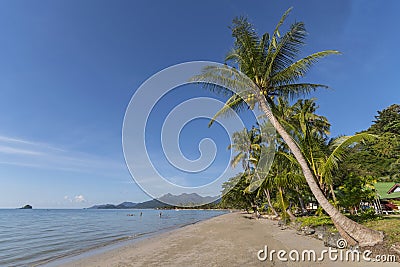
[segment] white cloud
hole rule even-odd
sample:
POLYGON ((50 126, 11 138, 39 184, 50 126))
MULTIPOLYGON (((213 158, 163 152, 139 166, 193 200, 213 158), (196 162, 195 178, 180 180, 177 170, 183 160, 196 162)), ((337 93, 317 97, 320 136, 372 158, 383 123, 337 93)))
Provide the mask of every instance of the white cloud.
POLYGON ((64 200, 68 201, 72 203, 73 202, 78 203, 82 203, 87 202, 87 201, 83 195, 76 195, 75 197, 71 198, 67 195, 65 197, 64 195, 64 200))
POLYGON ((0 164, 45 169, 53 169, 66 171, 81 172, 86 173, 111 174, 115 176, 116 173, 126 173, 125 162, 97 156, 92 154, 65 150, 49 144, 36 142, 17 138, 4 136, 0 135, 0 164))
POLYGON ((0 144, 0 153, 10 154, 14 154, 31 155, 41 155, 41 153, 33 150, 29 150, 16 148, 8 146, 1 146, 0 144))
POLYGON ((78 195, 74 197, 74 201, 78 203, 86 202, 86 200, 83 195, 78 195))
POLYGON ((32 142, 20 139, 9 137, 4 136, 0 136, 0 141, 5 142, 20 143, 33 145, 37 145, 37 143, 32 142))

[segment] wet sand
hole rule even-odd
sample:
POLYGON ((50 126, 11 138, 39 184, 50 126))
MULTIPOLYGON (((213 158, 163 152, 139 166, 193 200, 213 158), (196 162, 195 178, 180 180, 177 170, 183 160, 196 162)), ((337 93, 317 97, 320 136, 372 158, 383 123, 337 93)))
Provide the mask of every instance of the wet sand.
POLYGON ((293 230, 289 229, 281 230, 277 222, 265 219, 256 220, 250 219, 248 214, 230 213, 165 233, 128 245, 61 265, 65 267, 77 266, 88 267, 106 267, 116 266, 120 267, 135 266, 236 266, 388 266, 400 266, 400 263, 381 263, 373 262, 369 263, 364 261, 356 262, 349 262, 331 261, 327 255, 323 262, 296 262, 289 260, 285 262, 278 260, 276 253, 273 260, 260 261, 257 256, 258 252, 268 246, 268 250, 285 250, 289 253, 293 249, 300 251, 314 249, 317 254, 317 259, 323 249, 327 249, 320 240, 310 237, 299 235, 293 230))

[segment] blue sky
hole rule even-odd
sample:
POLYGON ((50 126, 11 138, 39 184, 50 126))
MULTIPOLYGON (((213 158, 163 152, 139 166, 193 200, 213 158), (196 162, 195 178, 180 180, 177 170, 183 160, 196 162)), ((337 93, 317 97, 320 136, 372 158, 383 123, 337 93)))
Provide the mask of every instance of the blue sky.
MULTIPOLYGON (((248 16, 259 32, 272 31, 283 12, 290 6, 294 7, 286 26, 295 21, 304 21, 309 34, 304 54, 327 49, 337 49, 344 54, 323 60, 307 76, 307 80, 327 84, 333 89, 312 94, 320 106, 319 113, 326 116, 332 124, 332 135, 349 134, 368 128, 376 112, 394 103, 399 103, 400 96, 397 64, 400 58, 398 47, 397 18, 400 5, 399 1, 241 1, 104 1, 100 0, 76 1, 18 1, 0 1, 0 207, 17 207, 29 203, 38 208, 77 208, 105 202, 118 203, 126 200, 141 201, 149 198, 132 180, 124 162, 121 143, 122 126, 125 110, 136 89, 153 74, 171 65, 194 60, 207 60, 221 62, 233 43, 228 27, 235 16, 248 16)), ((191 131, 189 127, 181 133, 187 138, 182 143, 182 148, 189 158, 198 156, 198 140, 209 135, 221 136, 217 127, 200 136, 201 120, 191 131)), ((197 92, 193 95, 210 96, 205 92, 197 92)), ((219 137, 222 148, 227 141, 219 137)), ((180 95, 175 101, 188 97, 180 95)))

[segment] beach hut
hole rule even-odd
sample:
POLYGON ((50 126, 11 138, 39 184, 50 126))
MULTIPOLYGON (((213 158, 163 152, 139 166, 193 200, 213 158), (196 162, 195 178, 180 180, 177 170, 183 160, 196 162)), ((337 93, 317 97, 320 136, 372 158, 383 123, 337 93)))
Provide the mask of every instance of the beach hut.
POLYGON ((397 184, 393 185, 391 189, 388 189, 390 190, 386 193, 391 194, 396 193, 400 193, 400 184, 396 183, 397 184))
POLYGON ((399 211, 399 209, 398 205, 400 202, 400 185, 399 183, 389 182, 379 182, 375 184, 375 188, 377 192, 378 198, 374 203, 375 208, 376 212, 381 214, 383 213, 387 214, 399 211))

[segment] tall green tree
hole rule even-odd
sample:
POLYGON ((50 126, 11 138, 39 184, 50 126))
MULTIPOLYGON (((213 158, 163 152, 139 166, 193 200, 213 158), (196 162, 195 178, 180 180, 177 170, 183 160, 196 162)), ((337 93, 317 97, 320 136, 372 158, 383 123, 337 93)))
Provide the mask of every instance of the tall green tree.
POLYGON ((391 133, 395 134, 400 135, 400 105, 398 104, 394 104, 390 106, 381 111, 378 111, 378 115, 375 116, 376 121, 375 119, 373 126, 372 124, 368 131, 376 134, 391 133))
POLYGON ((383 233, 369 229, 349 219, 339 212, 327 199, 321 190, 301 150, 274 115, 272 111, 275 104, 274 100, 278 96, 285 98, 294 98, 305 95, 318 88, 327 86, 318 84, 298 82, 305 75, 312 65, 322 58, 334 54, 339 54, 339 51, 329 50, 315 53, 298 60, 307 33, 303 22, 297 22, 291 25, 290 30, 281 36, 280 29, 291 9, 289 9, 282 17, 272 34, 265 33, 260 37, 249 22, 244 18, 233 19, 232 34, 235 40, 233 50, 227 54, 226 60, 231 62, 238 67, 240 73, 230 67, 210 66, 204 69, 202 74, 193 77, 192 81, 205 82, 208 87, 215 92, 221 92, 226 96, 228 87, 244 88, 243 93, 232 93, 225 106, 216 116, 231 108, 239 110, 248 105, 251 109, 257 104, 274 126, 277 132, 284 140, 300 165, 306 180, 314 196, 322 207, 330 216, 343 237, 351 244, 357 243, 361 246, 371 246, 383 241, 383 233), (248 104, 244 101, 244 97, 248 97, 248 104), (246 79, 250 79, 252 83, 246 83, 246 79), (240 75, 245 74, 245 78, 240 75), (218 84, 224 86, 216 86, 218 84))
POLYGON ((233 133, 232 138, 232 144, 229 145, 228 148, 233 150, 237 153, 231 161, 231 165, 234 167, 241 163, 243 169, 247 172, 250 168, 250 159, 253 158, 256 151, 260 149, 260 138, 258 132, 257 134, 258 129, 254 127, 250 130, 246 129, 246 128, 241 131, 233 133))
MULTIPOLYGON (((285 127, 299 147, 307 161, 309 166, 317 180, 321 189, 327 198, 329 190, 335 204, 336 198, 333 186, 333 179, 339 167, 339 163, 343 161, 349 153, 349 148, 358 143, 376 140, 375 136, 368 133, 361 133, 351 136, 344 136, 328 141, 327 137, 330 127, 328 120, 323 116, 316 114, 317 107, 314 99, 300 99, 291 106, 286 102, 282 100, 278 101, 279 105, 276 117, 285 127), (281 106, 285 106, 286 112, 281 106)), ((296 161, 289 149, 279 151, 294 164, 296 161)))
POLYGON ((378 112, 372 125, 364 132, 375 134, 378 138, 355 146, 350 150, 348 152, 348 157, 342 165, 341 163, 341 171, 340 176, 345 177, 352 173, 356 173, 365 176, 371 175, 378 180, 383 181, 400 181, 400 168, 399 164, 400 152, 400 105, 394 104, 378 112))
POLYGON ((254 204, 256 193, 250 194, 246 194, 245 191, 249 184, 247 177, 247 175, 243 173, 239 173, 239 174, 231 178, 226 182, 222 186, 223 190, 222 191, 222 197, 221 201, 220 206, 226 208, 236 208, 249 210, 254 204))
POLYGON ((344 182, 344 184, 339 187, 338 193, 338 197, 340 205, 345 208, 349 210, 351 214, 354 214, 357 209, 360 209, 360 202, 362 201, 366 202, 369 201, 373 201, 374 198, 376 198, 376 193, 374 187, 374 179, 370 176, 361 176, 351 173, 344 182))

